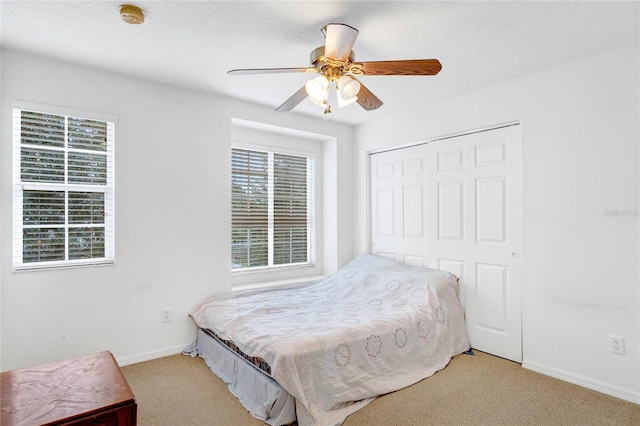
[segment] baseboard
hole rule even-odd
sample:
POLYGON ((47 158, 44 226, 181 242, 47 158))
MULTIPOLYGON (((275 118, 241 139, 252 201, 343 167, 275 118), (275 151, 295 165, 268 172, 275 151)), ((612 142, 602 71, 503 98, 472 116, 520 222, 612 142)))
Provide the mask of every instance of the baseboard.
POLYGON ((117 357, 116 360, 120 366, 124 366, 138 363, 164 357, 178 354, 182 353, 183 350, 189 346, 189 343, 185 343, 185 344, 162 348, 155 350, 122 357, 117 357))
POLYGON ((534 362, 523 360, 522 367, 557 379, 561 380, 621 399, 634 403, 640 404, 640 392, 635 391, 619 387, 583 376, 575 374, 562 370, 544 365, 534 362))

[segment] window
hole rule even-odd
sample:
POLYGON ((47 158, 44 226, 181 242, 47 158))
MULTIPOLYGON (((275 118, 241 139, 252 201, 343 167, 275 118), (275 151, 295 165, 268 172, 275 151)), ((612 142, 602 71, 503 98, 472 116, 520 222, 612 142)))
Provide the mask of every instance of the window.
POLYGON ((251 268, 279 267, 295 265, 308 265, 313 263, 314 219, 314 160, 312 156, 293 155, 286 153, 249 149, 233 148, 231 157, 232 207, 232 270, 239 270, 251 268))
POLYGON ((114 167, 113 163, 114 127, 115 118, 94 114, 76 112, 66 115, 57 108, 18 103, 14 103, 13 113, 14 131, 13 182, 13 263, 15 269, 29 269, 103 263, 112 263, 114 259, 114 167))

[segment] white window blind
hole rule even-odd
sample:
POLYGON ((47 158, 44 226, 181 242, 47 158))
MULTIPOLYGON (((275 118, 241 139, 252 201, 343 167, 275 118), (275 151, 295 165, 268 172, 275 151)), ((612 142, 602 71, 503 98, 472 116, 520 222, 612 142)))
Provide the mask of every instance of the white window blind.
POLYGON ((233 148, 231 157, 232 205, 232 268, 236 270, 250 268, 279 267, 291 265, 311 264, 313 256, 314 228, 314 160, 312 156, 303 156, 267 151, 233 148))
POLYGON ((111 263, 114 259, 114 122, 84 117, 80 115, 66 115, 58 112, 52 113, 45 107, 36 109, 13 108, 14 133, 13 182, 13 264, 15 269, 28 269, 104 263, 111 263))

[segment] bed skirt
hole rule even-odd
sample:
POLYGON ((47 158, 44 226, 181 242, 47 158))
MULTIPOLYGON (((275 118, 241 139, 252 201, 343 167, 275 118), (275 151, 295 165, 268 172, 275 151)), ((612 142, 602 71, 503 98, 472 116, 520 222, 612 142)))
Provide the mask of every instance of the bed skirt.
POLYGON ((231 393, 237 397, 245 408, 255 417, 272 426, 291 424, 296 421, 295 398, 280 386, 275 380, 256 368, 253 364, 238 355, 230 349, 219 342, 212 336, 202 329, 198 329, 197 340, 183 353, 192 357, 200 356, 211 370, 227 384, 231 393))

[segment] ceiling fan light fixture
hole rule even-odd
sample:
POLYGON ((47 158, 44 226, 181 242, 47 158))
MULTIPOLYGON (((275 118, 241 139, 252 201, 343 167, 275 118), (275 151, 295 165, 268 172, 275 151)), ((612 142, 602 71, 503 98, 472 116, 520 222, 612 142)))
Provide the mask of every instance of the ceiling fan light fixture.
POLYGON ((342 75, 337 81, 338 103, 338 107, 341 108, 352 104, 358 99, 357 94, 359 93, 361 86, 359 81, 348 75, 342 75))
POLYGON ((326 77, 322 75, 308 81, 305 85, 305 89, 309 97, 313 100, 320 102, 326 100, 329 87, 329 81, 326 77))
POLYGON ((337 84, 338 89, 341 93, 344 99, 347 100, 353 97, 357 96, 360 89, 360 85, 359 81, 348 75, 343 75, 338 79, 337 84))

